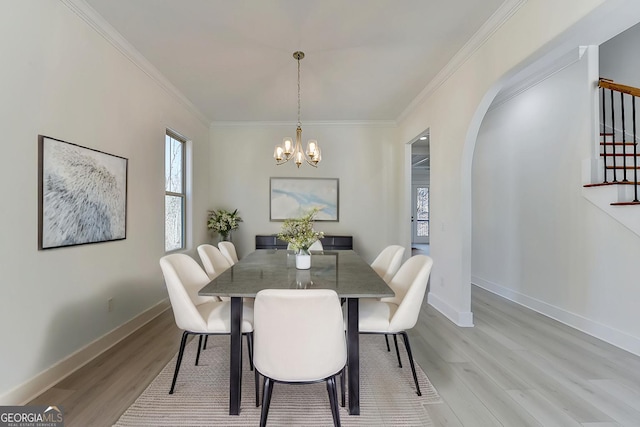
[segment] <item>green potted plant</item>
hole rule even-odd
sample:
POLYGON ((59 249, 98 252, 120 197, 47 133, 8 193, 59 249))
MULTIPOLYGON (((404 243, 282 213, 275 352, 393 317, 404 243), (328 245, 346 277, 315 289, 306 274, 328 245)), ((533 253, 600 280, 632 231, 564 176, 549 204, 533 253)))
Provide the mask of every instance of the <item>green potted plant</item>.
POLYGON ((221 241, 225 241, 230 240, 230 235, 231 231, 239 228, 239 223, 243 221, 239 215, 237 209, 232 212, 222 209, 217 210, 209 210, 207 225, 208 229, 218 233, 221 241))
POLYGON ((296 268, 301 269, 310 269, 310 254, 309 249, 312 244, 324 236, 323 232, 314 231, 313 224, 315 215, 319 212, 319 208, 314 208, 306 214, 299 218, 288 219, 284 221, 281 232, 278 234, 278 238, 289 243, 291 249, 296 252, 296 268))

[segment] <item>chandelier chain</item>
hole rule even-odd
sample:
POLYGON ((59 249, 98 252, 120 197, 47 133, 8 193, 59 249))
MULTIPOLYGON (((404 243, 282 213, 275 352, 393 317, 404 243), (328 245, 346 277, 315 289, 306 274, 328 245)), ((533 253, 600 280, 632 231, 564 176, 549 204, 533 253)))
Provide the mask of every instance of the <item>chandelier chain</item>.
POLYGON ((300 59, 301 59, 298 55, 297 62, 297 66, 298 78, 297 82, 298 88, 297 86, 298 92, 298 109, 297 113, 298 119, 298 126, 300 126, 301 122, 301 103, 300 98, 301 100, 300 93, 300 59))

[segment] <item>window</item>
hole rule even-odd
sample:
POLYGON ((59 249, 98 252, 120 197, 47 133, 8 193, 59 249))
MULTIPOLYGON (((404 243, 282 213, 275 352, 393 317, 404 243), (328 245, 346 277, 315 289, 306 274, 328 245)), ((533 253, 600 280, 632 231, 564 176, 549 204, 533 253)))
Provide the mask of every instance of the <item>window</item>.
POLYGON ((185 179, 185 165, 186 141, 174 133, 167 130, 165 140, 165 251, 173 251, 185 248, 185 213, 186 200, 185 179))
POLYGON ((416 235, 419 237, 429 237, 429 187, 417 187, 417 210, 416 227, 417 225, 416 235))

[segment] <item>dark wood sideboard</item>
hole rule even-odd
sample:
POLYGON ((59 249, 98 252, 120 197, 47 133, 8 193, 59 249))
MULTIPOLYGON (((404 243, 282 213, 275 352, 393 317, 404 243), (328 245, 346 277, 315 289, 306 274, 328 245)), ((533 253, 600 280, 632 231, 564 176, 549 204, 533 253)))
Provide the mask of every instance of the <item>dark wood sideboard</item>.
MULTIPOLYGON (((326 235, 321 240, 324 250, 353 250, 353 236, 336 236, 326 235)), ((287 249, 288 243, 277 238, 277 235, 256 235, 255 240, 255 249, 287 249)))

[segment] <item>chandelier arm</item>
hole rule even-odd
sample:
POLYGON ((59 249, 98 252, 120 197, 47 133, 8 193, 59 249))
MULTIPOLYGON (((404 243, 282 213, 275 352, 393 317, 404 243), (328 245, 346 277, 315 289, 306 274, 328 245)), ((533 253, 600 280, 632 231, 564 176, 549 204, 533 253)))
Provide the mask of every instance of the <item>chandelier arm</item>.
POLYGON ((283 153, 283 156, 281 160, 277 160, 276 158, 276 163, 277 165, 281 165, 287 163, 293 156, 293 154, 287 155, 283 153))

